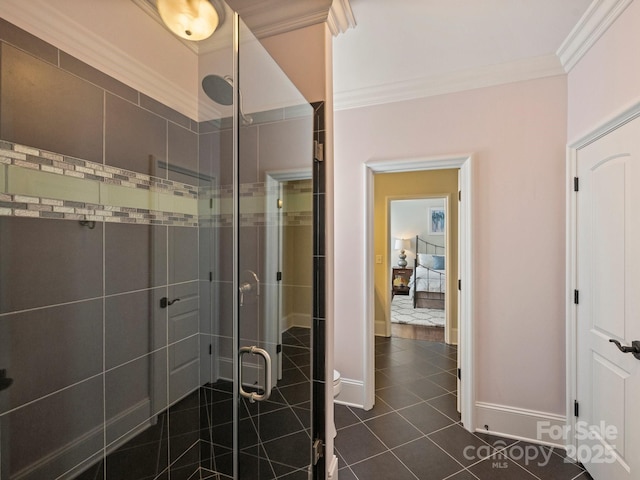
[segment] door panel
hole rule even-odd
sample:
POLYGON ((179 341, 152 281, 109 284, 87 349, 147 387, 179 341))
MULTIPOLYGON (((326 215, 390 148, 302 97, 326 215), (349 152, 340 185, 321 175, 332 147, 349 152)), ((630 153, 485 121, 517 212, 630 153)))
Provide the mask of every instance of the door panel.
POLYGON ((639 306, 640 274, 640 155, 640 120, 634 120, 578 151, 577 161, 580 190, 577 194, 577 284, 580 300, 577 310, 578 366, 577 388, 580 413, 578 420, 585 429, 585 436, 577 429, 577 458, 584 464, 595 479, 617 480, 637 478, 640 474, 640 462, 637 453, 640 448, 640 418, 634 408, 640 400, 640 361, 630 354, 621 352, 610 340, 616 340, 627 347, 634 340, 640 340, 639 306))
MULTIPOLYGON (((234 108, 238 132, 236 173, 238 194, 236 235, 237 241, 237 285, 236 292, 238 319, 239 376, 241 381, 236 390, 241 395, 243 389, 250 398, 240 395, 238 400, 238 477, 242 479, 307 478, 311 461, 311 437, 309 431, 311 415, 310 333, 312 306, 309 301, 305 312, 286 305, 281 309, 287 312, 287 319, 281 319, 279 306, 281 290, 308 289, 312 275, 304 283, 287 272, 287 261, 312 266, 312 229, 305 222, 313 216, 296 208, 297 202, 290 202, 281 210, 270 190, 274 179, 302 178, 299 171, 304 170, 310 175, 313 159, 313 110, 245 25, 240 20, 238 77, 234 108), (278 239, 278 233, 289 228, 303 230, 308 233, 308 243, 297 241, 282 253, 288 257, 278 262, 282 239, 278 239), (282 376, 278 375, 279 356, 282 356, 282 376), (282 266, 281 286, 277 272, 278 266, 282 266), (306 325, 300 325, 300 318, 306 318, 306 325)), ((312 206, 312 190, 305 191, 305 205, 312 206)))

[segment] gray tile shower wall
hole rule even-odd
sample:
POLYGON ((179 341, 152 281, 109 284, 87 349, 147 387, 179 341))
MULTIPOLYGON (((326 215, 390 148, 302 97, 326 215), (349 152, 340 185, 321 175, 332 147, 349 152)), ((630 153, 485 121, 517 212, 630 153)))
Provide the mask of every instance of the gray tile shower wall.
POLYGON ((103 240, 103 227, 98 223, 93 230, 81 227, 78 222, 11 217, 0 217, 0 314, 100 297, 103 289, 103 266, 102 262, 103 240))
MULTIPOLYGON (((2 102, 0 106, 0 138, 7 141, 35 147, 99 163, 103 162, 103 107, 104 90, 74 75, 3 42, 1 46, 2 66, 0 80, 2 91, 2 102)), ((5 24, 3 30, 12 29, 5 24)))
POLYGON ((16 380, 6 394, 6 401, 0 405, 0 414, 20 407, 59 390, 102 373, 103 342, 102 333, 102 315, 103 303, 100 298, 55 306, 8 314, 0 317, 0 348, 4 353, 5 367, 9 367, 9 373, 16 380), (69 348, 69 344, 75 345, 72 352, 69 348))
POLYGON ((167 120, 154 114, 116 96, 107 93, 105 107, 105 163, 111 165, 159 177, 166 176, 157 171, 155 161, 165 162, 167 158, 166 146, 167 142, 167 120))
MULTIPOLYGON (((200 467, 225 473, 232 471, 229 431, 226 397, 212 409, 203 408, 212 396, 219 400, 209 382, 232 365, 232 326, 233 230, 231 213, 225 209, 232 196, 232 134, 227 121, 200 124, 0 19, 0 185, 31 171, 57 188, 56 192, 11 193, 0 189, 0 366, 15 381, 11 388, 0 392, 0 478, 46 479, 57 478, 140 480, 189 478, 200 467), (67 186, 79 183, 88 188, 82 195, 67 186), (59 197, 60 190, 83 198, 59 197), (161 298, 176 302, 161 309, 161 298), (148 205, 138 204, 141 193, 148 205)), ((323 405, 319 362, 324 356, 324 311, 316 301, 313 334, 297 335, 283 366, 289 376, 271 405, 257 414, 269 413, 269 407, 291 408, 298 420, 287 447, 268 435, 258 441, 247 411, 243 411, 239 426, 249 449, 241 454, 253 469, 265 468, 262 459, 256 463, 255 450, 266 449, 283 473, 306 470, 309 459, 301 448, 299 458, 289 465, 282 449, 309 442, 311 389, 310 346, 315 345, 313 402, 323 405)), ((283 131, 304 131, 299 112, 294 108, 255 114, 253 126, 244 129, 240 154, 241 196, 251 205, 265 196, 264 172, 289 157, 288 144, 271 139, 283 131)), ((243 258, 259 264, 266 228, 274 219, 250 210, 240 218, 244 241, 251 235, 255 250, 243 258)), ((305 211, 284 214, 286 225, 315 225, 325 213, 317 210, 321 170, 314 165, 314 219, 305 211)), ((316 286, 324 283, 323 261, 316 261, 316 286)), ((324 423, 323 416, 313 420, 315 434, 324 423)))
POLYGON ((190 477, 199 467, 199 275, 199 244, 197 208, 198 185, 212 189, 211 182, 198 176, 198 127, 197 123, 0 19, 0 178, 3 188, 30 188, 35 183, 45 189, 0 193, 0 366, 14 382, 11 387, 0 392, 0 478, 44 479, 63 478, 137 480, 190 477), (181 299, 170 307, 161 308, 161 298, 181 299), (143 197, 150 206, 130 206, 143 197), (94 194, 95 202, 76 197, 94 194))

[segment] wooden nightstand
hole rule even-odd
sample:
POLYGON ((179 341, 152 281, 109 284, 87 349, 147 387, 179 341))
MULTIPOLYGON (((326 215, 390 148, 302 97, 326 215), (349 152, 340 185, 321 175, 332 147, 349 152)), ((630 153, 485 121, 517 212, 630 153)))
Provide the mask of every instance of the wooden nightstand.
POLYGON ((392 267, 392 299, 394 295, 409 295, 409 284, 410 278, 413 272, 413 268, 392 267))

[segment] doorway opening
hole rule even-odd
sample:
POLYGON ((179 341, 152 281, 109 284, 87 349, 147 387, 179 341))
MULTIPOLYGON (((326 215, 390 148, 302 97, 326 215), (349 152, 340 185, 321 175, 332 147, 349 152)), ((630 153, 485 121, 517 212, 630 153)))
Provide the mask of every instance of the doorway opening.
MULTIPOLYGON (((386 205, 387 212, 376 212, 376 221, 388 217, 387 236, 389 248, 388 254, 391 292, 387 306, 386 334, 397 337, 457 344, 457 290, 446 285, 456 281, 458 252, 457 243, 457 201, 450 202, 448 194, 443 193, 433 196, 417 196, 413 198, 390 198, 386 205)), ((456 194, 458 189, 457 170, 436 172, 418 172, 422 178, 433 176, 432 181, 439 183, 446 178, 456 194)), ((413 172, 414 180, 420 181, 413 172)), ((376 252, 380 246, 376 244, 376 252)))
POLYGON ((416 172, 431 171, 456 170, 459 190, 449 200, 458 202, 458 242, 457 249, 459 253, 457 275, 453 279, 459 293, 457 302, 459 325, 457 333, 458 353, 459 400, 462 424, 469 431, 474 431, 474 365, 473 324, 472 320, 473 306, 472 238, 473 158, 469 155, 458 156, 402 160, 369 161, 365 166, 366 204, 366 243, 365 254, 367 259, 365 277, 366 286, 365 311, 366 312, 364 362, 366 366, 364 382, 365 394, 365 409, 371 409, 375 401, 375 335, 389 336, 385 330, 381 331, 379 322, 375 323, 377 303, 375 292, 376 286, 376 270, 382 267, 391 283, 390 262, 385 263, 376 250, 375 239, 379 232, 376 228, 376 178, 379 174, 411 172, 414 176, 416 172))
MULTIPOLYGON (((268 318, 276 319, 277 331, 274 331, 276 344, 284 345, 293 342, 301 346, 310 335, 312 303, 312 247, 313 239, 312 208, 313 194, 312 173, 310 169, 281 170, 266 173, 267 193, 266 207, 269 216, 275 220, 271 228, 266 230, 266 249, 267 255, 265 259, 266 277, 272 281, 265 282, 265 288, 269 293, 265 306, 268 318), (301 342, 299 337, 304 337, 301 342)), ((280 350, 272 364, 274 378, 283 379, 283 356, 280 350)))

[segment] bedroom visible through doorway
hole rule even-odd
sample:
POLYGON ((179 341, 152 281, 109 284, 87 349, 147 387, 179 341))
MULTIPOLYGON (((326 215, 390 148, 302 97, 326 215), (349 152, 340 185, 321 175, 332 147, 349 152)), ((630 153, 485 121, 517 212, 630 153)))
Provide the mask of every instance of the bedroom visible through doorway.
POLYGON ((388 205, 389 213, 389 225, 388 229, 390 250, 388 255, 391 265, 391 292, 390 311, 391 335, 398 337, 443 342, 445 338, 446 314, 445 305, 447 258, 448 204, 447 197, 419 198, 390 200, 388 205))
POLYGON ((374 174, 373 179, 373 250, 375 254, 374 278, 375 310, 374 321, 375 335, 390 336, 400 334, 408 338, 426 338, 413 336, 415 327, 391 322, 393 303, 405 303, 395 293, 413 298, 409 285, 415 266, 417 241, 420 245, 419 253, 432 256, 423 260, 430 270, 419 269, 420 274, 428 274, 429 278, 418 282, 418 301, 414 307, 412 300, 409 312, 405 308, 405 314, 419 317, 424 315, 423 309, 440 310, 439 315, 444 317, 444 339, 441 334, 430 339, 453 344, 458 343, 458 179, 459 169, 431 170, 374 174), (426 282, 431 284, 433 292, 422 292, 426 282), (404 259, 399 258, 404 247, 404 259))

